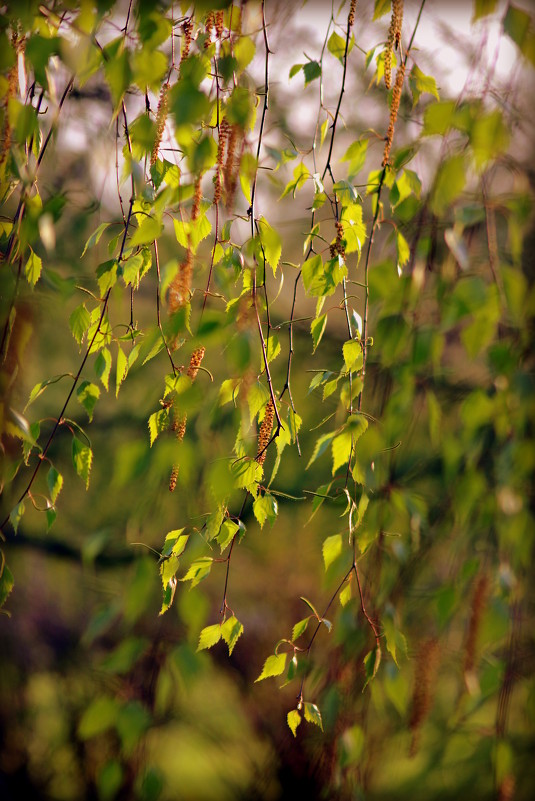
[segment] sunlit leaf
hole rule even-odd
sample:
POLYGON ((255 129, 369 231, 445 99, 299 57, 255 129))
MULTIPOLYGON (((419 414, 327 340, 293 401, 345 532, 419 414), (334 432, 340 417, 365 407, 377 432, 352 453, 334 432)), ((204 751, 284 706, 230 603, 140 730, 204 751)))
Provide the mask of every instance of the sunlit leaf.
POLYGON ((282 653, 280 654, 273 654, 268 657, 265 662, 262 670, 259 676, 255 681, 256 682, 260 681, 269 677, 274 677, 282 674, 286 667, 287 653, 282 653))

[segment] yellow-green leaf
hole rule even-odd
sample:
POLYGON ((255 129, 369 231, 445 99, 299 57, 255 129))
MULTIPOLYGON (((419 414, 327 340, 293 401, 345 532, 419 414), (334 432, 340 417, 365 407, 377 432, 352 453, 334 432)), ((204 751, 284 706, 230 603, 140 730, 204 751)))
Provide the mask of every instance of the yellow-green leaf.
POLYGON ((261 673, 255 681, 255 683, 269 677, 274 677, 282 674, 285 671, 287 654, 285 652, 280 654, 273 654, 268 657, 265 662, 261 673))

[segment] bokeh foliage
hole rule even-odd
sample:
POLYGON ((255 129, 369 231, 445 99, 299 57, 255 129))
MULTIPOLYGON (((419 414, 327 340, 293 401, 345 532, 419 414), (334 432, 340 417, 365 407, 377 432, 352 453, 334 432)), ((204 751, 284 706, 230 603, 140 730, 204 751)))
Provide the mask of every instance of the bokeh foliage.
POLYGON ((314 798, 532 798, 531 757, 535 700, 532 591, 534 441, 531 144, 522 81, 534 65, 534 24, 522 7, 475 0, 471 31, 485 43, 490 31, 515 48, 516 68, 504 77, 481 67, 481 48, 471 66, 477 77, 454 94, 441 86, 441 61, 420 28, 434 4, 351 2, 322 15, 321 40, 305 41, 296 27, 308 11, 274 3, 31 2, 6 4, 0 13, 1 93, 2 484, 1 633, 5 658, 0 676, 2 733, 1 796, 58 799, 286 798, 298 791, 314 798), (284 75, 272 73, 277 50, 291 59, 284 75), (281 85, 298 85, 289 101, 281 85))

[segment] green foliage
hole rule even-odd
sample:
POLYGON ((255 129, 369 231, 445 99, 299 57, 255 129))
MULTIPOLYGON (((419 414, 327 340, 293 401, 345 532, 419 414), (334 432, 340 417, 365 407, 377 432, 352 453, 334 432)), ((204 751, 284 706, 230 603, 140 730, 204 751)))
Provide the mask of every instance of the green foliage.
MULTIPOLYGON (((274 755, 286 714, 289 763, 316 753, 321 796, 413 799, 425 786, 438 797, 462 798, 482 780, 480 797, 529 797, 522 778, 532 737, 518 709, 533 707, 533 681, 517 664, 517 653, 533 654, 532 642, 517 624, 532 609, 534 430, 531 338, 535 301, 528 261, 534 202, 514 92, 505 98, 493 72, 470 81, 458 97, 441 69, 430 73, 440 46, 422 39, 421 16, 407 14, 394 48, 396 3, 326 5, 321 41, 294 39, 290 27, 301 12, 288 5, 283 32, 277 10, 268 3, 122 4, 103 0, 96 3, 8 4, 0 10, 0 189, 5 207, 0 229, 2 264, 1 427, 3 503, 0 598, 16 629, 23 591, 34 609, 43 569, 20 557, 24 543, 81 563, 82 599, 71 615, 89 620, 79 646, 84 680, 43 669, 20 675, 6 666, 4 686, 16 688, 21 713, 5 765, 19 765, 26 717, 37 727, 27 754, 30 776, 56 746, 64 777, 36 793, 56 798, 172 798, 180 785, 193 798, 249 797, 274 755), (280 36, 292 64, 287 79, 276 72, 280 36), (46 699, 61 699, 61 717, 48 723, 46 699)), ((491 23, 515 44, 524 73, 535 60, 535 33, 530 14, 512 4, 497 14, 495 0, 474 0, 474 33, 491 23)), ((265 788, 266 799, 279 792, 274 778, 265 788)), ((72 609, 66 594, 56 608, 72 609)))

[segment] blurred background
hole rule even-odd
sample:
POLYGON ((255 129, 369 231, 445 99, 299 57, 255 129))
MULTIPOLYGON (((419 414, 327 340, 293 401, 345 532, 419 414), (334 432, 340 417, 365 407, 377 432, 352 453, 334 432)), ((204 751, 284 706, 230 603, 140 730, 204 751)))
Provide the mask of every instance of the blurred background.
MULTIPOLYGON (((262 368, 229 330, 225 342, 215 324, 218 299, 209 302, 202 328, 189 344, 206 346, 205 367, 196 380, 203 411, 189 410, 177 490, 170 495, 167 481, 176 443, 164 435, 150 448, 146 419, 159 408, 167 355, 134 365, 119 392, 102 392, 90 426, 83 408, 73 398, 66 415, 88 431, 94 458, 88 490, 71 466, 71 432, 62 426, 48 454, 64 478, 56 520, 47 532, 42 512, 28 504, 16 536, 10 530, 3 550, 16 582, 0 620, 0 798, 57 801, 125 799, 207 801, 292 798, 417 799, 532 799, 535 786, 532 763, 535 706, 532 567, 533 543, 533 362, 530 348, 533 229, 532 225, 533 149, 532 69, 503 30, 506 3, 491 4, 496 12, 474 23, 471 5, 428 0, 412 54, 423 74, 435 76, 441 99, 499 109, 510 130, 507 148, 488 167, 486 189, 496 215, 498 257, 522 276, 508 296, 507 318, 493 319, 489 336, 483 323, 492 317, 490 294, 472 301, 479 283, 456 295, 448 276, 488 279, 488 220, 475 182, 443 209, 428 210, 439 166, 456 146, 445 136, 422 138, 422 115, 405 92, 396 129, 395 152, 419 143, 410 167, 422 181, 421 203, 413 195, 396 205, 396 221, 416 256, 398 282, 391 225, 381 225, 373 251, 370 333, 383 344, 370 357, 365 410, 382 421, 377 484, 383 494, 368 524, 371 545, 361 568, 369 611, 394 632, 399 666, 386 654, 377 679, 364 690, 363 658, 371 642, 356 599, 330 607, 333 630, 320 630, 311 657, 307 696, 322 710, 324 730, 303 722, 294 738, 285 721, 299 694, 295 681, 281 688, 282 676, 255 684, 265 659, 308 611, 301 595, 323 611, 347 568, 343 554, 325 571, 320 549, 326 537, 346 530, 343 492, 318 507, 309 492, 324 492, 326 454, 306 469, 325 416, 339 414, 338 401, 309 386, 314 375, 335 365, 347 334, 338 293, 328 299, 328 320, 321 347, 313 355, 310 328, 316 303, 297 285, 291 393, 304 424, 299 445, 286 448, 273 488, 280 512, 275 523, 261 529, 247 505, 242 519, 248 531, 233 553, 228 601, 245 629, 230 658, 224 644, 197 652, 199 630, 219 620, 226 565, 214 565, 210 578, 191 590, 179 581, 173 607, 163 617, 158 559, 166 533, 186 525, 199 530, 212 501, 207 480, 232 446, 242 413, 239 403, 219 403, 220 381, 262 368), (411 335, 387 326, 401 314, 411 319, 411 335), (460 335, 467 322, 478 324, 473 348, 460 335)), ((109 228, 97 246, 81 259, 84 243, 100 223, 120 220, 115 173, 116 147, 107 86, 100 73, 71 93, 40 173, 41 195, 52 199, 55 237, 40 284, 22 294, 18 308, 18 371, 8 388, 12 407, 23 411, 35 384, 60 375, 23 413, 48 432, 82 354, 68 327, 69 316, 82 302, 117 228, 109 228)), ((299 161, 309 164, 319 104, 319 81, 303 86, 303 74, 287 77, 293 64, 319 58, 332 11, 330 3, 291 4, 270 0, 265 4, 270 44, 270 97, 256 207, 282 235, 284 270, 268 279, 273 325, 284 353, 273 364, 273 383, 279 392, 286 376, 287 324, 310 217, 310 190, 279 198, 299 161)), ((386 41, 389 14, 374 22, 372 2, 359 2, 334 164, 357 138, 369 137, 367 157, 355 185, 363 198, 365 222, 373 216, 366 175, 380 165, 389 115, 384 86, 374 79, 375 59, 366 67, 366 54, 386 41)), ((134 295, 138 327, 155 327, 155 282, 149 276, 134 295)), ((333 112, 338 99, 343 66, 332 57, 323 81, 323 106, 333 112)), ((248 236, 247 199, 238 193, 231 239, 239 243, 248 236)), ((114 291, 109 311, 117 332, 130 317, 129 296, 114 291)), ((172 226, 159 240, 162 272, 178 258, 172 226)), ((27 474, 4 484, 2 518, 14 507, 27 474)), ((200 287, 206 279, 212 242, 205 240, 196 258, 200 287)), ((262 86, 264 58, 260 34, 249 83, 262 86)), ((6 479, 21 446, 9 436, 3 440, 6 479)), ((405 2, 404 41, 413 30, 420 4, 405 2)), ((125 98, 132 119, 145 108, 142 94, 125 98)), ((119 5, 108 35, 113 38, 127 11, 119 5)), ((205 551, 201 536, 188 545, 191 560, 205 551)), ((259 5, 250 3, 250 30, 259 29, 259 5)), ((228 281, 222 270, 213 277, 220 292, 228 281)), ((362 314, 363 294, 356 285, 355 309, 362 314)), ((56 93, 62 93, 64 75, 58 66, 56 93)), ((275 454, 268 453, 265 475, 270 476, 275 454)), ((161 149, 175 147, 169 131, 161 149)))

